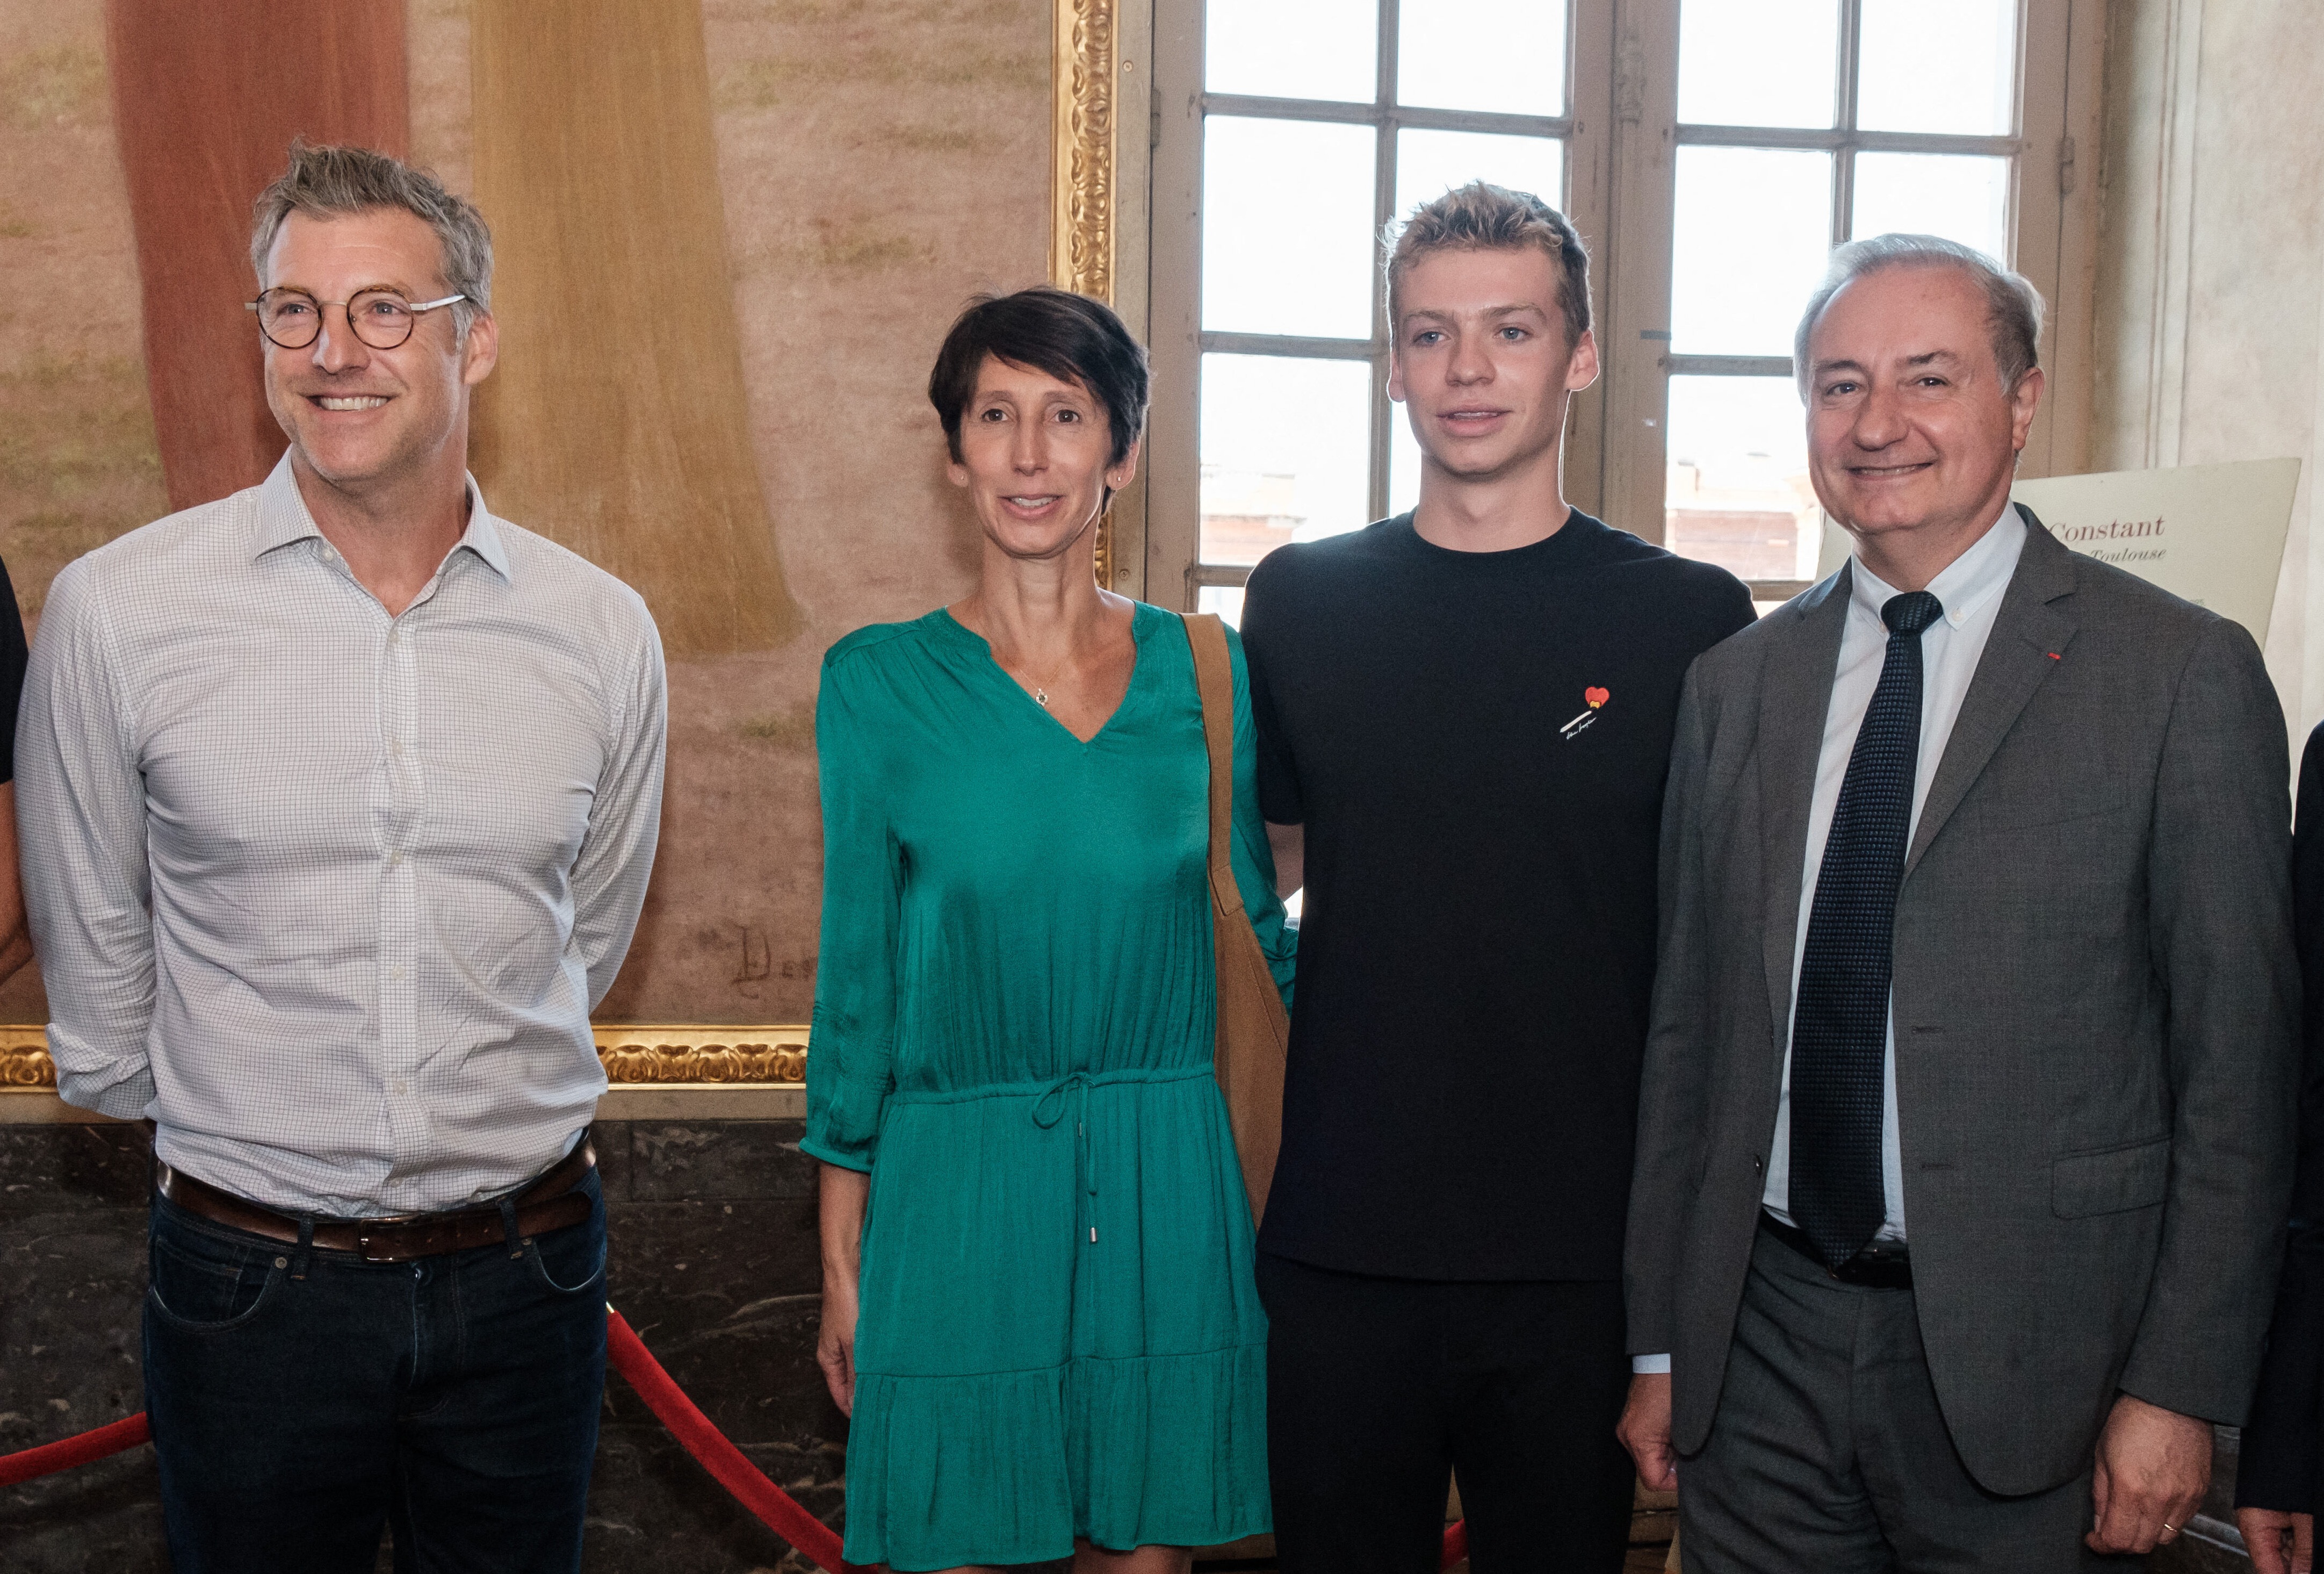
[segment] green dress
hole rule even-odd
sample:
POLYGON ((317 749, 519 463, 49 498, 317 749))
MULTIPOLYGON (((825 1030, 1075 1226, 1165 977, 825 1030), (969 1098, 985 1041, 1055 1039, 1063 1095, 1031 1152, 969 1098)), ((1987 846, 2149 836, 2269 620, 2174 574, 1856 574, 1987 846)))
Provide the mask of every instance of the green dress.
MULTIPOLYGON (((1088 744, 1076 739, 996 664, 985 642, 945 612, 852 634, 825 654, 816 719, 825 829, 825 900, 804 1149, 827 1162, 870 1171, 847 1485, 846 1559, 914 1570, 1062 1559, 1079 1535, 1104 1547, 1213 1544, 1269 1529, 1264 1418, 1265 1321, 1252 1281, 1253 1227, 1213 1067, 1216 995, 1207 879, 1207 767, 1191 652, 1178 617, 1141 603, 1134 607, 1135 671, 1119 710, 1088 744)), ((1235 682, 1235 870, 1246 906, 1287 1000, 1293 953, 1256 800, 1253 729, 1240 645, 1231 635, 1235 682)))

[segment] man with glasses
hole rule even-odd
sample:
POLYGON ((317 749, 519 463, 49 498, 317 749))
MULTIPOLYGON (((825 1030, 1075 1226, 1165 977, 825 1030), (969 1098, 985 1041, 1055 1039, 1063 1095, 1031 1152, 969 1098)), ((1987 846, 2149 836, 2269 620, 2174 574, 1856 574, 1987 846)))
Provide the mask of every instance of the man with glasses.
POLYGON ((54 581, 32 658, 19 743, 29 904, 51 1000, 51 1048, 68 1101, 153 1125, 157 1158, 143 1358, 170 1544, 179 1568, 369 1571, 391 1520, 400 1567, 576 1569, 604 1363, 604 1209, 586 1130, 604 1085, 588 1021, 631 941, 656 843, 667 717, 659 640, 638 596, 570 552, 491 514, 465 468, 471 394, 495 365, 489 234, 476 211, 425 174, 374 152, 292 144, 289 171, 259 198, 253 244, 267 396, 290 449, 263 485, 138 530, 73 563, 54 581))

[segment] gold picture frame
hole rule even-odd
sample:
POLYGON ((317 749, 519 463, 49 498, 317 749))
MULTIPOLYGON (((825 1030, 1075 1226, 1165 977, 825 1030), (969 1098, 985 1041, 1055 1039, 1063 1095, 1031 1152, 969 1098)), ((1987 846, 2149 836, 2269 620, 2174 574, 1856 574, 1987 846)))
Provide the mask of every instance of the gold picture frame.
MULTIPOLYGON (((594 1027, 596 1050, 613 1088, 687 1085, 733 1087, 796 1087, 803 1083, 810 1032, 807 1025, 658 1024, 598 1024, 594 1027)), ((36 1025, 0 1025, 0 1093, 55 1093, 56 1069, 48 1051, 44 1029, 36 1025)))
MULTIPOLYGON (((1056 286, 1113 303, 1116 244, 1117 0, 1054 0, 1049 275, 1056 286)), ((1098 583, 1110 588, 1114 583, 1112 519, 1110 514, 1099 523, 1094 565, 1098 583)))

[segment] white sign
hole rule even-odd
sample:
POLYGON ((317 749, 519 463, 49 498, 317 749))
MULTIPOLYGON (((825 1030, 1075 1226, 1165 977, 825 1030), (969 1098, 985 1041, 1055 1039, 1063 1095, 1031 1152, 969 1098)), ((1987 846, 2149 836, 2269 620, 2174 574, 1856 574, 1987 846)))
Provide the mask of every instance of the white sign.
MULTIPOLYGON (((2137 575, 2151 583, 2242 625, 2264 647, 2300 468, 2298 458, 2283 458, 2134 472, 2116 472, 2019 481, 2011 496, 2029 508, 2068 547, 2137 575)), ((1827 519, 1818 573, 1827 575, 1838 569, 1850 552, 1851 538, 1827 519)))

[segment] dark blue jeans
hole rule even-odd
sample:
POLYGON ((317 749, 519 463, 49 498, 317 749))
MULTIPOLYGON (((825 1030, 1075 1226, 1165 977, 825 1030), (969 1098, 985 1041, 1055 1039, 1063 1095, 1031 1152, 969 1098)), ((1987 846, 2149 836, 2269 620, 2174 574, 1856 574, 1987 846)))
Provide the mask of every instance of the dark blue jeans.
POLYGON ((587 1222, 530 1239, 399 1264, 370 1264, 351 1254, 298 1248, 207 1222, 157 1197, 150 1211, 150 1284, 143 1316, 144 1378, 171 1550, 176 1574, 371 1574, 383 1525, 392 1523, 398 1572, 576 1570, 605 1365, 604 1210, 595 1172, 582 1183, 595 1205, 587 1222))

